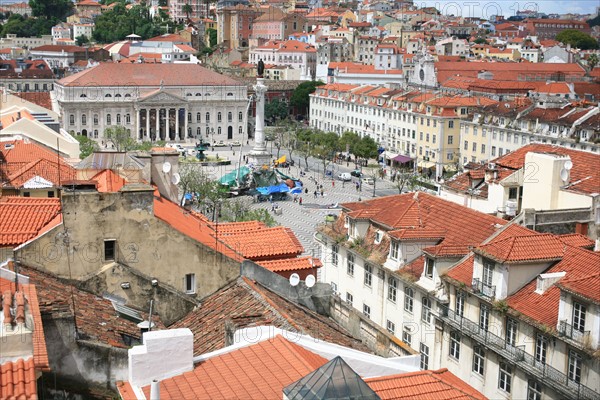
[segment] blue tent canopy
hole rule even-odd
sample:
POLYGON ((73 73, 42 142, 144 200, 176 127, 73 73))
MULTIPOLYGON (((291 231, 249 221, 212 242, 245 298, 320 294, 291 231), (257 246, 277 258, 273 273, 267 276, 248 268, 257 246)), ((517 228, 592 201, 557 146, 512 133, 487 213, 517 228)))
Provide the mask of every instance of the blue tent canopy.
POLYGON ((285 183, 280 183, 282 184, 272 186, 264 187, 260 187, 256 188, 257 191, 263 195, 269 195, 275 193, 286 193, 290 191, 288 187, 285 183))

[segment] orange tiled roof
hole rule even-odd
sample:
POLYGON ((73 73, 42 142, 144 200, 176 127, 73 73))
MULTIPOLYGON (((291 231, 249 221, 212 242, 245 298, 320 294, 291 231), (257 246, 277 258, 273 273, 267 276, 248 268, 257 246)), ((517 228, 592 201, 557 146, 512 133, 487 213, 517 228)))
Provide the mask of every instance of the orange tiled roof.
POLYGON ((390 231, 389 234, 391 237, 404 241, 410 240, 433 239, 443 239, 446 233, 446 229, 436 229, 416 228, 414 229, 406 229, 395 231, 390 231))
POLYGON ((33 161, 10 174, 7 178, 7 182, 5 182, 5 186, 17 188, 21 188, 26 183, 33 178, 40 177, 50 182, 55 186, 61 186, 62 183, 76 178, 76 170, 61 159, 58 163, 56 159, 51 160, 47 159, 38 159, 40 160, 33 161))
POLYGON ((61 166, 63 165, 68 166, 66 163, 53 152, 33 142, 26 142, 22 140, 4 141, 0 146, 1 159, 3 157, 6 164, 2 167, 6 169, 5 173, 9 176, 27 165, 33 165, 40 160, 47 160, 56 163, 59 158, 61 166))
POLYGON ((365 381, 377 394, 383 400, 417 399, 428 400, 433 399, 444 400, 456 400, 460 399, 469 400, 479 399, 483 400, 487 399, 484 395, 450 372, 445 368, 437 370, 428 370, 402 374, 365 379, 365 381))
POLYGON ((595 243, 594 241, 583 235, 576 233, 571 234, 567 234, 559 235, 558 238, 565 244, 569 246, 587 248, 591 250, 594 247, 595 243))
POLYGON ((33 358, 25 360, 21 358, 17 360, 5 363, 0 366, 0 398, 6 399, 38 400, 37 389, 37 382, 35 366, 33 358))
POLYGON ((318 258, 308 257, 288 258, 275 260, 265 261, 261 261, 257 263, 267 269, 273 272, 294 271, 323 267, 321 262, 318 258))
POLYGON ((238 232, 224 233, 218 232, 218 238, 244 257, 255 261, 276 258, 295 257, 303 252, 302 246, 291 229, 279 226, 277 227, 260 229, 251 233, 247 232, 238 232))
POLYGON ((467 285, 471 285, 473 277, 473 268, 474 256, 475 255, 471 254, 449 270, 446 274, 446 276, 452 279, 467 285))
MULTIPOLYGON (((210 358, 195 365, 192 371, 161 381, 160 386, 161 400, 177 400, 186 398, 205 399, 221 398, 226 399, 238 398, 255 399, 272 399, 281 398, 284 387, 298 380, 326 363, 326 359, 299 346, 277 335, 273 340, 265 340, 253 345, 228 353, 210 358)), ((148 399, 150 394, 150 386, 141 388, 148 399)))
POLYGON ((97 182, 97 190, 100 192, 117 192, 126 184, 126 180, 111 170, 109 168, 98 173, 90 179, 97 182))
POLYGON ((558 287, 570 292, 572 292, 584 297, 600 305, 600 291, 597 289, 600 288, 600 258, 597 258, 594 265, 589 266, 592 268, 590 276, 571 278, 565 277, 559 282, 558 287))
POLYGON ((495 260, 502 263, 517 263, 531 261, 549 261, 561 259, 564 253, 565 245, 558 237, 552 234, 533 234, 525 236, 512 236, 507 238, 495 239, 486 244, 481 245, 474 250, 477 253, 495 260))
POLYGON ((541 294, 535 292, 537 284, 535 278, 517 292, 507 298, 507 304, 512 308, 526 317, 549 327, 556 327, 558 320, 558 310, 560 298, 560 288, 564 281, 571 282, 576 285, 583 284, 576 289, 585 291, 580 293, 597 297, 598 274, 600 274, 600 253, 574 247, 567 246, 563 259, 544 272, 546 273, 565 272, 567 273, 558 283, 541 294), (586 279, 590 282, 588 287, 586 279))
POLYGON ((0 197, 0 247, 16 246, 25 242, 33 238, 60 213, 61 206, 59 198, 36 198, 14 197, 0 197))
POLYGON ((202 305, 174 324, 170 328, 179 328, 188 327, 194 334, 194 355, 199 355, 217 350, 225 347, 225 322, 230 321, 238 329, 254 326, 271 325, 283 329, 290 329, 310 335, 311 337, 356 349, 362 351, 369 352, 368 348, 360 341, 353 338, 350 333, 330 319, 287 300, 243 276, 202 300, 202 305))
POLYGON ((71 87, 79 87, 91 85, 102 86, 127 86, 134 80, 137 86, 147 86, 158 87, 162 85, 166 86, 223 85, 241 85, 236 80, 209 70, 196 64, 143 64, 115 63, 101 63, 97 66, 64 78, 57 82, 60 85, 71 87))

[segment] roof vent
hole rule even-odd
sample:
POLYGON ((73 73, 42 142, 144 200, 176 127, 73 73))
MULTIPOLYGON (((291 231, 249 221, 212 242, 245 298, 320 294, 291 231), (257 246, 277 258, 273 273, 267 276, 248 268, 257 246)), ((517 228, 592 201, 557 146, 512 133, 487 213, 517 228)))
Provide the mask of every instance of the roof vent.
POLYGON ((14 144, 10 143, 6 143, 8 144, 5 144, 4 148, 6 149, 4 150, 9 150, 14 148, 14 144))
POLYGON ((555 273, 540 274, 537 279, 535 293, 542 294, 554 285, 559 280, 566 275, 566 272, 557 272, 555 273))

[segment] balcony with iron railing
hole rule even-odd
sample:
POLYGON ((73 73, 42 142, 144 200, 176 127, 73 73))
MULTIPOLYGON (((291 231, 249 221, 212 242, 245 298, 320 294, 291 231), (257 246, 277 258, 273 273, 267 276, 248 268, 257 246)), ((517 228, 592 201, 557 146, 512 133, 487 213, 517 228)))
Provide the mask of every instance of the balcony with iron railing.
POLYGON ((489 298, 495 298, 496 286, 490 285, 488 285, 484 283, 479 279, 475 277, 472 281, 472 290, 477 293, 479 293, 489 298))
POLYGON ((478 323, 472 321, 458 314, 444 305, 440 305, 436 318, 447 324, 461 333, 482 344, 527 373, 536 378, 545 385, 553 389, 566 398, 574 398, 588 400, 596 400, 600 398, 600 393, 595 391, 588 387, 571 379, 564 373, 538 360, 532 355, 524 351, 524 346, 514 346, 509 343, 503 338, 494 334, 487 330, 480 327, 478 323))
POLYGON ((590 331, 582 331, 576 328, 565 320, 559 321, 558 330, 559 334, 570 341, 574 342, 575 345, 579 347, 585 347, 590 345, 590 331))

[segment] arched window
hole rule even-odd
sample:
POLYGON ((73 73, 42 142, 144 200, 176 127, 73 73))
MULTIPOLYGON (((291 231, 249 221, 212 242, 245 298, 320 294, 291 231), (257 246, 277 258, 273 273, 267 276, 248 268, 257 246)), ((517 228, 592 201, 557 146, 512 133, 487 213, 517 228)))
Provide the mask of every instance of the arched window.
POLYGON ((130 124, 131 122, 131 118, 130 114, 126 114, 125 118, 126 120, 126 124, 130 124))
POLYGON ((241 135, 243 132, 242 126, 239 126, 238 131, 239 134, 241 135))
POLYGON ((192 122, 192 113, 190 112, 188 112, 188 117, 187 115, 188 123, 190 123, 192 122))
POLYGON ((131 94, 127 93, 127 95, 126 93, 124 97, 129 98, 127 97, 131 97, 131 94))
POLYGON ((199 127, 197 127, 196 136, 200 136, 201 134, 201 128, 199 127))
POLYGON ((208 112, 206 112, 206 123, 209 123, 210 121, 210 113, 208 112))
POLYGON ((218 131, 217 132, 219 136, 222 132, 222 128, 220 127, 218 127, 218 131))
POLYGON ((121 124, 121 114, 117 114, 116 117, 116 122, 117 124, 121 124))
POLYGON ((187 98, 188 97, 191 97, 192 95, 192 93, 186 93, 187 98))
POLYGON ((111 125, 112 121, 111 120, 111 114, 107 114, 106 119, 106 123, 107 125, 111 125))
POLYGON ((195 93, 196 98, 197 97, 200 97, 201 95, 201 93, 195 93))
POLYGON ((238 114, 238 118, 239 122, 242 122, 243 120, 243 113, 240 111, 238 114))
POLYGON ((104 96, 107 98, 109 98, 113 96, 109 93, 108 93, 104 96))
POLYGON ((86 114, 82 114, 81 117, 81 123, 82 125, 86 125, 87 121, 87 117, 86 114))
POLYGON ((217 122, 222 122, 222 113, 220 112, 218 112, 217 117, 217 122))
POLYGON ((228 122, 232 122, 232 112, 228 112, 228 122))
POLYGON ((196 118, 197 122, 201 122, 201 114, 199 111, 196 116, 196 118))
POLYGON ((85 98, 88 96, 86 94, 82 94, 81 93, 80 98, 85 98))
POLYGON ((69 123, 70 125, 74 125, 75 121, 75 117, 72 113, 69 117, 69 123))
POLYGON ((94 125, 98 125, 99 121, 99 119, 98 114, 94 114, 93 117, 93 123, 94 125))
POLYGON ((234 96, 233 93, 229 92, 230 93, 227 93, 228 98, 229 97, 233 97, 234 96))
POLYGON ((121 94, 116 94, 115 97, 118 98, 122 97, 121 94))

